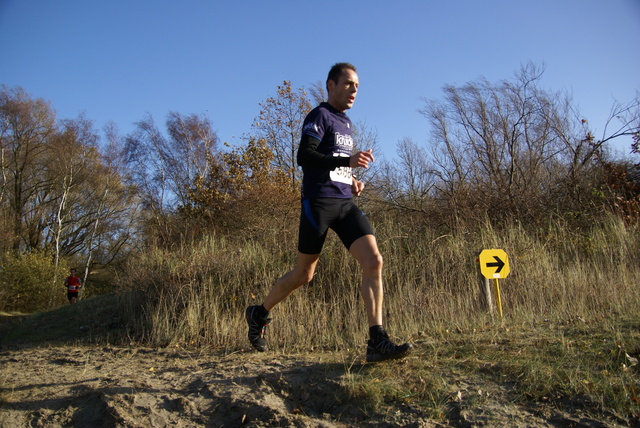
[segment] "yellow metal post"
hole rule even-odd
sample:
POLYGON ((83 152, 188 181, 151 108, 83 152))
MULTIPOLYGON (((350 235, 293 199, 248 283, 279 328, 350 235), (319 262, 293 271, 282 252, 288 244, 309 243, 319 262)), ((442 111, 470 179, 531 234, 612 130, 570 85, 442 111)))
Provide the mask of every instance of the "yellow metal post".
POLYGON ((499 314, 501 321, 503 318, 503 314, 501 300, 500 290, 499 285, 498 278, 494 278, 494 286, 496 297, 496 302, 498 310, 498 314, 499 314))

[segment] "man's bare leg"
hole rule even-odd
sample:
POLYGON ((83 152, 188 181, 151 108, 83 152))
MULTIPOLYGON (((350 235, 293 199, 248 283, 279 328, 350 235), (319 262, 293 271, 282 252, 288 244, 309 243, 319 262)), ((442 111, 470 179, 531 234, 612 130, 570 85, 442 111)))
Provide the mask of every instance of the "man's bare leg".
POLYGON ((367 347, 366 358, 367 362, 372 362, 405 357, 414 346, 410 343, 405 343, 401 345, 397 345, 392 342, 383 327, 383 288, 382 275, 383 259, 378 249, 375 235, 365 235, 354 242, 349 250, 361 266, 363 273, 361 288, 361 294, 363 298, 368 318, 370 339, 367 347))
POLYGON ((250 342, 257 350, 262 352, 267 350, 268 346, 264 336, 265 330, 270 321, 269 312, 279 303, 290 295, 301 286, 311 281, 319 258, 319 254, 313 255, 298 253, 297 262, 293 269, 278 279, 268 294, 263 305, 248 306, 245 315, 249 328, 248 337, 250 342))
POLYGON ((383 299, 384 295, 382 277, 383 258, 378 249, 376 240, 374 235, 366 235, 354 241, 349 250, 359 263, 362 269, 362 281, 360 289, 361 294, 364 301, 369 327, 383 324, 383 299))
POLYGON ((270 291, 265 300, 263 305, 266 310, 270 311, 279 303, 290 295, 301 286, 311 281, 319 258, 319 254, 311 255, 298 253, 297 262, 293 269, 278 279, 270 291))

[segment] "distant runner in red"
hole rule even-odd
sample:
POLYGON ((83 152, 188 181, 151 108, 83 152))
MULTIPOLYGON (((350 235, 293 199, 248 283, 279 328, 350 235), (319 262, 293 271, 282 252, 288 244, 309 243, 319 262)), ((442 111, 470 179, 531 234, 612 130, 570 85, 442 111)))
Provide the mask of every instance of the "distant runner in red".
POLYGON ((67 289, 67 295, 70 305, 76 302, 78 298, 78 291, 82 286, 80 278, 76 274, 75 269, 70 269, 70 275, 65 280, 64 284, 67 289))

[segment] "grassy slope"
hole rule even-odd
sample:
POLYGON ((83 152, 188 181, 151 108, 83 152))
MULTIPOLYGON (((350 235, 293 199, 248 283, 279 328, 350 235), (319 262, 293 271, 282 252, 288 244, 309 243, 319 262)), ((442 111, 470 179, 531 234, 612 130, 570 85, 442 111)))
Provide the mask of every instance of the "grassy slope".
POLYGON ((0 316, 0 346, 31 346, 56 345, 82 343, 104 343, 122 332, 122 322, 118 314, 117 298, 113 295, 103 295, 80 301, 74 305, 68 305, 55 309, 27 315, 5 314, 0 316))

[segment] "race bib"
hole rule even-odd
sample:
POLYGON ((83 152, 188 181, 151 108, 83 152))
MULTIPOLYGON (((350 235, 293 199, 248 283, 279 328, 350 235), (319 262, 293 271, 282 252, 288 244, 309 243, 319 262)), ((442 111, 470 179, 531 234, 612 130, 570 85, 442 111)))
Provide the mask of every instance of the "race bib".
MULTIPOLYGON (((330 172, 330 179, 335 182, 338 182, 350 185, 352 184, 352 172, 350 167, 338 167, 330 172)), ((335 154, 335 156, 344 157, 349 157, 341 154, 335 154)))

